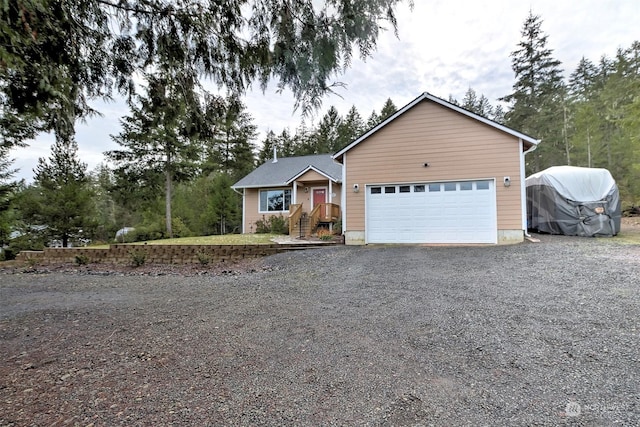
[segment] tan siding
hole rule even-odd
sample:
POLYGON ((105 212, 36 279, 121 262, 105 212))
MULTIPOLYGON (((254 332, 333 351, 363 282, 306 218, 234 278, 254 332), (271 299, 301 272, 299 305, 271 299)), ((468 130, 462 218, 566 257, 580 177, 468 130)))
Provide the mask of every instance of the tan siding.
MULTIPOLYGON (((265 217, 283 215, 284 217, 288 217, 288 212, 263 213, 259 212, 259 189, 245 189, 246 193, 244 221, 245 233, 250 233, 255 232, 256 227, 255 222, 265 217)), ((281 189, 286 187, 277 187, 281 189)))
MULTIPOLYGON (((244 227, 245 233, 255 232, 256 227, 255 222, 261 219, 273 215, 279 215, 279 213, 259 213, 259 189, 246 189, 246 194, 244 218, 244 227)), ((311 204, 310 199, 311 192, 304 194, 304 187, 299 186, 297 192, 297 203, 303 203, 303 211, 310 212, 309 208, 311 204)), ((336 195, 333 199, 333 203, 340 205, 341 189, 341 184, 332 184, 332 190, 336 195)), ((325 181, 308 182, 303 185, 310 187, 326 187, 328 190, 328 181, 323 177, 325 181)), ((288 218, 289 213, 285 212, 281 214, 288 218)))
POLYGON ((434 181, 492 178, 496 180, 498 229, 522 229, 520 191, 519 146, 517 138, 451 110, 430 102, 422 102, 346 153, 346 185, 349 189, 357 182, 362 190, 358 194, 350 190, 346 196, 348 209, 347 230, 364 231, 365 185, 373 183, 429 182, 434 181), (503 176, 511 177, 511 188, 503 187, 503 176), (427 168, 423 163, 430 163, 427 168))
POLYGON ((313 170, 309 170, 298 178, 297 177, 296 181, 326 181, 327 179, 326 177, 317 172, 313 170))

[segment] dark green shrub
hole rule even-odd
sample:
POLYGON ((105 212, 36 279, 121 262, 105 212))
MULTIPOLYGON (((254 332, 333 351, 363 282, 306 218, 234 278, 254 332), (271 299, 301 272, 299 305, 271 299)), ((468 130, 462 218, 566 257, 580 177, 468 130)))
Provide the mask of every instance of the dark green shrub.
POLYGON ((141 249, 134 249, 129 252, 132 264, 135 267, 139 267, 145 264, 146 260, 146 251, 141 249))
POLYGON ((268 217, 263 216, 260 220, 256 221, 256 233, 289 234, 288 218, 286 218, 281 214, 277 215, 271 215, 268 217))
POLYGON ((89 263, 89 258, 87 255, 81 254, 75 256, 75 263, 78 265, 85 265, 89 263))

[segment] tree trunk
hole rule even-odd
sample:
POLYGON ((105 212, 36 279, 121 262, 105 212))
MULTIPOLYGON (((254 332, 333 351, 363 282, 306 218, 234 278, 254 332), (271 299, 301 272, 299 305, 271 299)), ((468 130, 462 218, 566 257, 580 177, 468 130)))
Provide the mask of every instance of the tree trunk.
POLYGON ((563 105, 563 134, 567 164, 567 165, 571 165, 570 154, 570 148, 568 140, 567 119, 567 110, 566 106, 563 105))
POLYGON ((171 170, 169 166, 170 159, 168 159, 167 164, 165 171, 165 199, 166 221, 166 225, 167 233, 169 238, 173 238, 172 224, 171 203, 172 183, 171 174, 171 170))
POLYGON ((62 246, 63 248, 67 248, 69 238, 68 234, 64 233, 63 232, 62 239, 62 246))

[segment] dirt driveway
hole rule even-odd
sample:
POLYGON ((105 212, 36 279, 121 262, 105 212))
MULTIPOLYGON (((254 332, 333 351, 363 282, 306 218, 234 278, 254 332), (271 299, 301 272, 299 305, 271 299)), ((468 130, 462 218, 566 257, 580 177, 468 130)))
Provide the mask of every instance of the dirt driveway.
POLYGON ((640 425, 640 246, 616 244, 615 240, 542 236, 540 243, 498 247, 338 247, 283 254, 263 259, 260 267, 233 273, 184 276, 172 274, 143 276, 66 273, 30 274, 0 274, 0 425, 445 425, 640 425))

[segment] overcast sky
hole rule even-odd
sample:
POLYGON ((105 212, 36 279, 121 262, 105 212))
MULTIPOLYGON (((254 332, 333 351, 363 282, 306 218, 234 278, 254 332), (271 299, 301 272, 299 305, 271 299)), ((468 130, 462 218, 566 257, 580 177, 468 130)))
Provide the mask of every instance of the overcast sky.
MULTIPOLYGON (((335 105, 343 116, 354 104, 366 121, 372 110, 379 111, 387 98, 391 98, 397 107, 401 107, 425 91, 445 99, 451 95, 460 101, 469 87, 479 94, 483 94, 495 105, 497 99, 511 92, 514 79, 509 56, 521 39, 521 29, 530 10, 543 18, 542 30, 548 37, 548 47, 554 51, 554 57, 560 61, 567 77, 583 56, 597 63, 602 55, 613 57, 618 48, 629 48, 632 42, 639 39, 640 0, 532 0, 525 2, 506 0, 444 0, 430 1, 416 0, 412 11, 404 4, 397 9, 399 37, 388 31, 381 34, 377 50, 366 62, 354 60, 351 69, 335 79, 346 84, 346 88, 339 90, 340 96, 325 97, 323 107, 308 124, 317 123, 329 106, 335 105)), ((92 168, 104 161, 103 152, 118 148, 109 135, 119 133, 119 118, 129 113, 124 102, 116 102, 108 104, 95 103, 95 107, 105 115, 78 126, 77 135, 80 158, 92 168)), ((294 102, 290 93, 277 94, 272 90, 263 93, 257 89, 247 94, 245 102, 260 133, 258 144, 269 129, 279 133, 288 126, 293 132, 300 122, 300 116, 293 111, 294 102)), ((53 137, 45 135, 30 143, 29 148, 14 149, 15 167, 20 169, 15 178, 31 180, 38 157, 49 157, 53 137)))

